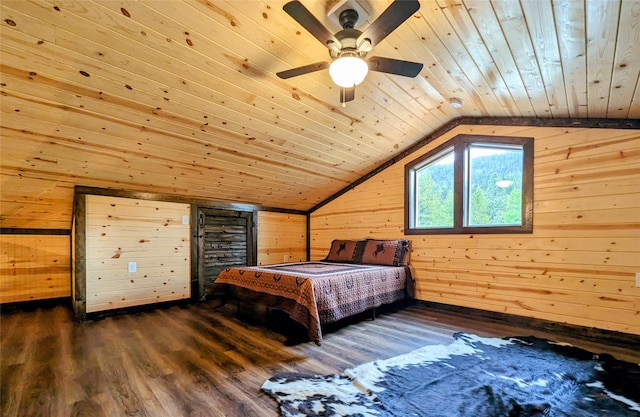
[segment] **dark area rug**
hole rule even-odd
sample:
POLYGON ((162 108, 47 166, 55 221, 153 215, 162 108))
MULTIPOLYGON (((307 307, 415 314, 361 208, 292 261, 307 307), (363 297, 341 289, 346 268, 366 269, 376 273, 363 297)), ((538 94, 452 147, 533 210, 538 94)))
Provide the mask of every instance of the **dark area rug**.
POLYGON ((427 346, 404 355, 368 363, 347 370, 341 374, 321 376, 292 373, 277 374, 263 384, 262 390, 277 400, 283 417, 314 416, 407 417, 411 416, 438 417, 531 417, 535 416, 560 417, 640 417, 640 365, 618 360, 608 354, 596 354, 571 346, 533 337, 483 338, 471 334, 457 333, 453 344, 427 346))

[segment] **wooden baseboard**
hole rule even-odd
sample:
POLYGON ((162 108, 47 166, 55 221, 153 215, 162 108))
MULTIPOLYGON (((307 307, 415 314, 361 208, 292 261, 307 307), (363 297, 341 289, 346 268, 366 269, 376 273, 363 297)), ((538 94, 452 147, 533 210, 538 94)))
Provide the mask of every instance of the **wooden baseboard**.
POLYGON ((458 315, 469 318, 488 320, 495 322, 511 324, 529 327, 533 329, 552 332, 558 334, 563 334, 575 338, 594 341, 632 349, 640 350, 640 335, 563 323, 547 320, 502 313, 483 310, 428 301, 416 300, 416 302, 426 307, 439 311, 446 311, 458 315))
POLYGON ((65 305, 71 307, 71 301, 70 297, 60 297, 58 298, 52 298, 11 302, 4 303, 0 304, 0 311, 3 313, 10 313, 16 311, 32 311, 41 308, 50 308, 59 305, 65 305))
POLYGON ((108 317, 129 314, 133 314, 146 311, 168 308, 176 306, 186 306, 195 303, 190 299, 180 299, 182 300, 177 300, 146 304, 100 311, 88 313, 86 315, 86 320, 102 319, 108 317))
MULTIPOLYGON (((177 300, 133 306, 96 312, 87 313, 85 320, 102 319, 106 317, 128 314, 134 314, 139 312, 176 306, 183 306, 195 303, 190 299, 177 300)), ((9 313, 17 311, 33 311, 42 308, 51 308, 60 305, 73 309, 71 298, 66 297, 57 298, 5 303, 0 305, 0 312, 5 313, 9 313)))

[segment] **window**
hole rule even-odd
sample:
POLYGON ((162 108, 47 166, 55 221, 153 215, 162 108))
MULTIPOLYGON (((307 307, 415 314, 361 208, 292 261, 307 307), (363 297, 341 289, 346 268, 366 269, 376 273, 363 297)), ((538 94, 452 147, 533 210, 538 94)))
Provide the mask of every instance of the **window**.
POLYGON ((405 234, 456 234, 479 233, 532 233, 533 213, 533 138, 458 135, 446 143, 406 165, 405 170, 405 234))

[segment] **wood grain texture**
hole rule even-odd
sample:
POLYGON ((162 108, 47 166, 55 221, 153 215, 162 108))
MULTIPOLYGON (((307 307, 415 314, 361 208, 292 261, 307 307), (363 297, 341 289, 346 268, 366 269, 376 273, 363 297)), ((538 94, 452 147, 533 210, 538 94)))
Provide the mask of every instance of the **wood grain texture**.
MULTIPOLYGON (((69 253, 73 249, 78 257, 73 278, 79 293, 75 295, 78 311, 86 312, 87 289, 94 292, 93 299, 107 297, 103 303, 115 303, 120 307, 131 306, 122 302, 123 293, 135 297, 134 305, 142 300, 158 302, 156 292, 150 299, 147 294, 176 280, 191 276, 182 258, 173 264, 171 260, 176 254, 173 244, 179 241, 181 255, 188 252, 184 241, 188 236, 182 227, 164 227, 153 228, 153 222, 147 216, 151 206, 151 215, 156 216, 156 205, 166 206, 173 204, 115 197, 104 197, 108 203, 92 205, 91 214, 86 216, 86 194, 79 194, 76 210, 76 218, 81 230, 74 229, 75 244, 71 246, 71 239, 65 235, 0 235, 2 246, 2 260, 1 303, 26 301, 71 296, 70 277, 72 273, 69 253), (143 268, 147 277, 143 280, 133 279, 127 268, 126 254, 137 259, 138 267, 143 268), (113 204, 121 205, 126 201, 124 212, 116 216, 113 204), (101 222, 105 217, 109 219, 109 227, 101 222), (104 294, 98 297, 96 284, 104 294), (89 225, 84 224, 89 218, 89 225)), ((279 263, 286 261, 294 262, 306 260, 306 215, 297 214, 257 211, 257 244, 260 264, 279 263)), ((182 222, 182 216, 188 213, 179 205, 180 209, 174 213, 165 211, 161 214, 174 216, 173 223, 182 222)), ((234 211, 208 210, 209 213, 232 213, 252 217, 251 213, 240 214, 234 211)), ((95 307, 89 306, 89 312, 95 311, 95 307)), ((101 196, 89 196, 90 204, 92 199, 101 196)), ((166 216, 162 216, 162 225, 166 220, 166 216)))
POLYGON ((77 323, 71 320, 72 311, 62 306, 2 312, 0 339, 2 358, 0 365, 0 413, 5 417, 58 416, 80 416, 103 417, 119 415, 156 416, 278 416, 276 402, 260 391, 261 384, 277 372, 299 372, 321 374, 337 373, 365 362, 392 357, 426 345, 451 344, 454 331, 465 331, 488 337, 532 335, 572 344, 596 352, 607 352, 623 360, 640 361, 639 350, 593 339, 552 332, 451 311, 444 311, 418 304, 384 310, 373 322, 363 315, 326 330, 322 346, 306 343, 290 346, 283 346, 286 335, 291 333, 287 322, 280 319, 266 323, 263 316, 237 316, 233 306, 214 310, 208 301, 183 307, 174 307, 77 323))
POLYGON ((369 179, 313 213, 311 217, 311 259, 325 257, 333 238, 403 238, 404 180, 404 165, 459 133, 534 137, 534 229, 531 235, 437 235, 412 236, 411 264, 414 268, 418 299, 629 333, 640 334, 640 289, 635 286, 635 273, 640 270, 640 198, 637 190, 640 179, 640 137, 637 130, 550 128, 483 126, 461 126, 437 138, 428 145, 369 179))
POLYGON ((84 253, 86 281, 86 313, 189 298, 191 293, 191 272, 190 205, 184 204, 103 196, 85 195, 85 240, 84 253), (135 263, 135 271, 128 271, 131 262, 135 263))
MULTIPOLYGON (((329 59, 327 49, 281 9, 287 0, 141 1, 106 2, 91 0, 4 0, 0 6, 0 63, 1 215, 1 228, 69 229, 75 186, 110 188, 306 211, 459 117, 503 117, 640 119, 640 4, 637 0, 535 1, 438 0, 421 2, 421 9, 374 48, 375 55, 424 63, 424 68, 415 79, 372 72, 356 90, 354 101, 341 108, 337 89, 325 70, 282 81, 275 73, 291 68, 329 59), (448 105, 450 98, 461 98, 464 107, 456 110, 448 105)), ((333 32, 340 28, 327 18, 324 2, 302 1, 306 8, 333 32)), ((370 16, 363 29, 389 6, 391 0, 368 1, 370 16)))
POLYGON ((69 276, 71 267, 70 250, 71 240, 69 236, 61 235, 24 235, 2 234, 0 238, 1 257, 0 262, 0 303, 18 302, 70 296, 69 276))
POLYGON ((236 265, 255 265, 255 228, 254 221, 255 213, 229 210, 213 210, 200 208, 199 235, 198 241, 199 251, 198 257, 199 269, 198 273, 201 277, 202 287, 199 298, 207 293, 212 283, 221 271, 226 267, 236 265))
POLYGON ((286 262, 295 262, 306 261, 307 257, 307 216, 283 213, 260 211, 258 214, 258 232, 257 236, 258 252, 258 265, 276 264, 286 262))

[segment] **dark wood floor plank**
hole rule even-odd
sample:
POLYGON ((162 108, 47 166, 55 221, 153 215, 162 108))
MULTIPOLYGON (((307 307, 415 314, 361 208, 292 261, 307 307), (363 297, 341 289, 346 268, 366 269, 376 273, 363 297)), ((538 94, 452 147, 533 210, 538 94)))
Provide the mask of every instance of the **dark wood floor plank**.
POLYGON ((215 415, 222 415, 223 411, 219 404, 214 401, 215 397, 201 390, 192 388, 192 383, 177 375, 173 374, 169 374, 150 380, 150 386, 167 412, 168 416, 200 417, 215 415))
POLYGON ((16 310, 1 315, 0 412, 5 417, 58 416, 106 417, 111 416, 208 416, 278 416, 275 401, 260 391, 261 384, 277 372, 335 373, 362 363, 406 353, 425 345, 449 344, 458 330, 489 337, 531 335, 566 342, 597 352, 608 352, 621 359, 640 362, 640 351, 629 347, 609 346, 596 340, 560 335, 494 320, 490 321, 455 312, 438 310, 422 304, 382 309, 374 321, 366 314, 325 328, 322 347, 310 342, 289 346, 283 344, 290 335, 286 319, 243 307, 239 316, 233 304, 214 310, 212 303, 204 303, 166 308, 78 323, 72 321, 71 309, 61 305, 22 311, 16 310))
POLYGON ((62 357, 61 323, 66 320, 67 315, 61 309, 46 310, 38 309, 36 313, 35 329, 32 327, 33 334, 27 334, 26 339, 31 349, 26 350, 24 373, 17 382, 24 387, 18 411, 19 416, 50 416, 58 410, 65 414, 69 413, 64 396, 64 389, 67 379, 61 366, 63 362, 62 357))
POLYGON ((149 416, 138 393, 134 392, 131 386, 127 372, 121 358, 106 356, 100 353, 97 358, 101 371, 105 377, 110 394, 117 404, 115 411, 120 409, 124 415, 149 416))
POLYGON ((19 386, 16 382, 22 380, 24 373, 25 364, 13 364, 15 365, 3 366, 2 365, 0 377, 0 416, 16 416, 18 413, 24 387, 23 385, 19 386))
POLYGON ((6 317, 3 317, 0 323, 1 328, 0 341, 0 352, 2 352, 2 365, 7 366, 11 366, 19 363, 17 356, 20 353, 17 348, 23 345, 23 340, 25 336, 24 332, 18 330, 18 316, 14 315, 10 315, 6 317))
POLYGON ((213 415, 256 415, 255 412, 249 409, 236 386, 230 383, 225 371, 222 371, 210 365, 209 361, 201 356, 197 351, 191 348, 187 348, 181 352, 173 352, 172 357, 173 361, 180 366, 180 374, 185 382, 185 386, 195 387, 198 393, 201 393, 200 398, 205 398, 201 402, 208 404, 213 415))
POLYGON ((29 328, 25 329, 20 328, 21 318, 19 315, 3 315, 0 319, 0 389, 0 415, 4 416, 17 414, 17 410, 20 405, 23 385, 17 386, 16 381, 22 380, 25 373, 25 364, 26 353, 28 345, 26 339, 28 334, 35 332, 36 322, 31 323, 32 332, 29 328))
POLYGON ((101 406, 97 403, 91 400, 82 400, 77 402, 72 405, 71 417, 107 417, 107 416, 101 406))

